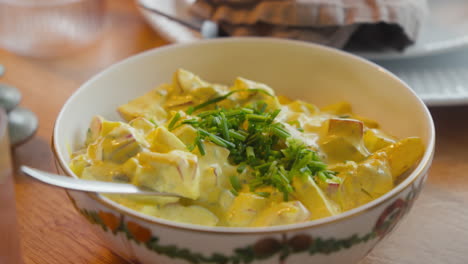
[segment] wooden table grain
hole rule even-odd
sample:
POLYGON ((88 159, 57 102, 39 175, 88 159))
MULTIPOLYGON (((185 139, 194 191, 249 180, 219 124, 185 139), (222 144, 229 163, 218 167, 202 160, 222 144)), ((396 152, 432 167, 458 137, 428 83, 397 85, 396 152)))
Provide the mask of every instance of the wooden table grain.
MULTIPOLYGON (((414 208, 393 234, 383 242, 364 260, 361 264, 410 264, 431 263, 468 264, 468 106, 458 107, 442 107, 430 109, 435 121, 437 134, 436 153, 428 182, 414 208)), ((137 12, 134 2, 127 0, 108 0, 107 25, 100 39, 91 46, 75 54, 53 59, 36 59, 18 56, 0 49, 0 63, 6 66, 7 71, 1 81, 18 87, 23 94, 22 106, 29 108, 38 115, 40 123, 39 130, 33 139, 14 150, 13 156, 16 167, 23 164, 51 171, 55 170, 52 153, 50 149, 50 140, 55 118, 66 99, 85 81, 95 74, 112 64, 139 52, 167 44, 168 43, 148 26, 137 12)), ((123 264, 127 262, 111 251, 91 230, 86 220, 75 211, 62 190, 41 184, 17 172, 15 176, 18 214, 24 261, 27 264, 65 264, 70 263, 111 264, 123 264)))

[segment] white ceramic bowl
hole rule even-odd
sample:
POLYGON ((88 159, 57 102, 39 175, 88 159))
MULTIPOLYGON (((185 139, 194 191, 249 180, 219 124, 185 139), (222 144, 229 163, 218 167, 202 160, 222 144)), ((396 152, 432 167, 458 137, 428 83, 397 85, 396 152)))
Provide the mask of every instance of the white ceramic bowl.
POLYGON ((178 223, 143 215, 97 195, 69 192, 70 197, 75 206, 93 225, 110 247, 125 258, 143 263, 277 263, 282 260, 292 263, 356 263, 366 255, 400 220, 410 209, 426 178, 433 157, 435 136, 433 122, 427 109, 414 92, 395 76, 376 65, 346 53, 321 46, 292 41, 258 38, 228 38, 168 46, 146 52, 128 59, 111 67, 90 80, 74 93, 66 103, 58 116, 54 131, 53 147, 61 172, 76 177, 68 167, 70 153, 84 141, 85 133, 92 116, 98 114, 110 119, 119 119, 116 107, 162 83, 171 81, 172 73, 179 67, 192 71, 213 82, 230 83, 238 75, 268 84, 281 94, 311 102, 319 106, 343 100, 351 102, 356 113, 379 121, 384 130, 399 137, 418 136, 422 138, 426 146, 425 154, 412 173, 389 193, 367 204, 339 215, 299 224, 261 228, 241 228, 209 227, 178 223))

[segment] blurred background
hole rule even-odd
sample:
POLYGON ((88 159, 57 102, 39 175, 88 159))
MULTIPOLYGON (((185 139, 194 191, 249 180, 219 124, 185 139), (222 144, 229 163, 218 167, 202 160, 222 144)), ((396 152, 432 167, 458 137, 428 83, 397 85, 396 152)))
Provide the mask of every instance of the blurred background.
MULTIPOLYGON (((21 163, 45 170, 56 171, 50 146, 54 122, 63 103, 84 82, 111 65, 140 52, 178 42, 197 41, 205 36, 198 31, 203 29, 203 21, 210 20, 216 22, 224 34, 245 34, 253 28, 237 27, 224 16, 203 5, 199 0, 198 13, 189 10, 194 1, 165 0, 51 0, 45 1, 23 0, 0 0, 0 101, 6 109, 6 98, 14 101, 7 109, 9 118, 11 148, 3 148, 0 152, 3 158, 11 152, 13 167, 7 174, 15 179, 16 207, 19 228, 9 230, 20 236, 24 263, 47 263, 51 264, 78 263, 127 263, 98 239, 68 201, 65 192, 33 181, 15 170, 21 163), (204 14, 200 8, 208 8, 204 14), (21 138, 11 138, 21 134, 21 138)), ((468 2, 463 0, 439 1, 416 1, 426 12, 417 23, 417 33, 409 33, 403 41, 405 47, 377 50, 356 49, 339 41, 340 47, 373 61, 394 73, 408 83, 430 108, 436 125, 437 135, 436 155, 429 180, 414 210, 399 229, 380 247, 371 253, 362 263, 368 264, 417 263, 468 263, 466 251, 468 232, 468 200, 466 171, 468 171, 468 48, 468 2), (423 232, 413 231, 422 228, 423 232)), ((361 34, 354 37, 360 41, 382 35, 373 28, 364 28, 348 31, 347 39, 357 32, 361 34)), ((285 32, 275 28, 253 25, 258 34, 285 32)), ((394 28, 386 28, 382 43, 389 43, 388 34, 395 34, 394 28)), ((337 26, 333 31, 319 31, 320 37, 340 31, 341 26, 337 26)), ((10 210, 0 212, 2 216, 16 213, 10 210)), ((401 28, 410 23, 403 19, 401 28)))

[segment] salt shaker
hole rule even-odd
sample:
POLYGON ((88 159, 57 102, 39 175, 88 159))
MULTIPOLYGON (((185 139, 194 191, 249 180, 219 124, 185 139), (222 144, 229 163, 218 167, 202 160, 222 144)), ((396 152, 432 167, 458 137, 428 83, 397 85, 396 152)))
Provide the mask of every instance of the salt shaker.
POLYGON ((7 115, 1 107, 0 110, 0 239, 0 264, 18 264, 22 263, 21 258, 19 238, 19 232, 17 224, 15 202, 13 171, 10 153, 10 146, 8 140, 8 131, 7 126, 8 122, 7 115))

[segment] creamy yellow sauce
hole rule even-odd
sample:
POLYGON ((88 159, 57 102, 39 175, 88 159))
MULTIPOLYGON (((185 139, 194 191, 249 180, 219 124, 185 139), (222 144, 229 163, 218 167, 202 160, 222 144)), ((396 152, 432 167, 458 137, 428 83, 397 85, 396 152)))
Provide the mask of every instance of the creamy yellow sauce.
MULTIPOLYGON (((292 224, 335 215, 372 201, 392 189, 400 176, 417 162, 425 151, 421 139, 413 137, 400 140, 381 131, 377 122, 353 114, 349 103, 342 102, 320 109, 312 104, 275 95, 274 91, 266 85, 238 77, 231 87, 207 82, 186 70, 177 70, 172 84, 164 84, 118 108, 119 113, 126 122, 115 122, 96 116, 91 122, 83 148, 73 153, 70 167, 81 178, 103 181, 124 182, 145 188, 180 194, 183 198, 175 198, 148 196, 108 195, 112 199, 123 205, 146 214, 174 221, 211 226, 251 227, 292 224), (203 156, 198 149, 189 150, 197 135, 196 129, 188 124, 180 125, 174 129, 168 129, 171 121, 178 112, 182 120, 193 118, 198 113, 187 114, 187 109, 232 91, 258 89, 267 92, 241 92, 233 94, 215 105, 225 108, 242 107, 252 102, 263 101, 267 103, 269 110, 281 109, 274 121, 281 123, 290 136, 304 143, 307 148, 316 151, 331 171, 335 171, 338 181, 322 180, 316 177, 295 177, 291 181, 294 190, 286 201, 282 193, 271 186, 259 187, 253 191, 248 187, 252 171, 250 167, 239 173, 236 165, 228 161, 230 150, 209 141, 205 141, 205 152, 203 156), (229 179, 233 175, 239 178, 242 187, 236 194, 229 179), (268 192, 267 197, 258 194, 268 192)), ((214 109, 212 105, 203 110, 214 109)))

